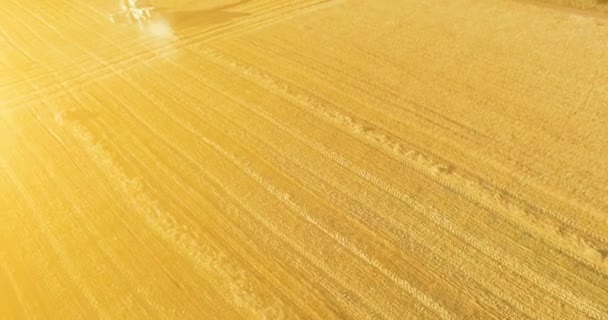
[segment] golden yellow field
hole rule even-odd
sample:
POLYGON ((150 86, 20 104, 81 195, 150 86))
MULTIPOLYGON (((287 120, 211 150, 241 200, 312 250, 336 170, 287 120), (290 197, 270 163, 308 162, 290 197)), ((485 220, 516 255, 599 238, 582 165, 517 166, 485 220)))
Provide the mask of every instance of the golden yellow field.
POLYGON ((118 0, 3 0, 0 6, 0 319, 599 319, 608 319, 608 21, 605 1, 412 0, 157 0, 122 10, 118 0), (567 2, 585 9, 558 6, 567 2))

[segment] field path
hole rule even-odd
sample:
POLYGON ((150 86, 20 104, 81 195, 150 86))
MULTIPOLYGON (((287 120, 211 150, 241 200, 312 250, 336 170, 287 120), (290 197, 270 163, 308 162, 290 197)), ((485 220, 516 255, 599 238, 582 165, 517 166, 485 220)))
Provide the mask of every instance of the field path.
POLYGON ((212 1, 154 0, 159 7, 148 22, 138 24, 109 18, 120 9, 115 1, 29 1, 5 0, 0 8, 0 319, 608 319, 608 67, 608 20, 601 1, 592 9, 573 9, 535 1, 429 0, 218 0, 212 1))

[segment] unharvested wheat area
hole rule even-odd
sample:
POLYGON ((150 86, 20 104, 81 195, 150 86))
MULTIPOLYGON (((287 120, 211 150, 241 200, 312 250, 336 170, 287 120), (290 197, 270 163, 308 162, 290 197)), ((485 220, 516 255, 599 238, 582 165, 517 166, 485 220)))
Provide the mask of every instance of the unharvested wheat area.
POLYGON ((421 1, 399 0, 153 0, 147 1, 3 0, 0 6, 0 319, 608 319, 608 13, 606 1, 446 0, 421 1))

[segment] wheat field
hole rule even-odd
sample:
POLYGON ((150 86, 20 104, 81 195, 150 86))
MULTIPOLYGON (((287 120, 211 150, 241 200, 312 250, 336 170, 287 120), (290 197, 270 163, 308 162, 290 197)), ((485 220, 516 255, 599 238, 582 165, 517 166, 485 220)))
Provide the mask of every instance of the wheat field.
POLYGON ((240 0, 152 0, 150 20, 129 21, 112 18, 120 9, 118 1, 3 0, 0 11, 0 319, 608 319, 608 23, 600 0, 583 4, 584 9, 530 1, 492 0, 240 0))

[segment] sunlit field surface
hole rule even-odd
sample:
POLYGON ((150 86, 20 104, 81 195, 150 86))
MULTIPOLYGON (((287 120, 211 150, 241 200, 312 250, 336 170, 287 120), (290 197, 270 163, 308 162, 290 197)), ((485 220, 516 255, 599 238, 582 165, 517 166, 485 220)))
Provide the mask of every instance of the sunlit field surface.
POLYGON ((133 3, 110 0, 3 0, 0 6, 0 319, 608 319, 608 20, 604 1, 414 0, 155 0, 133 3))

